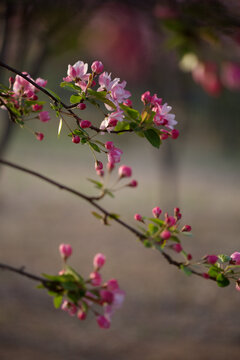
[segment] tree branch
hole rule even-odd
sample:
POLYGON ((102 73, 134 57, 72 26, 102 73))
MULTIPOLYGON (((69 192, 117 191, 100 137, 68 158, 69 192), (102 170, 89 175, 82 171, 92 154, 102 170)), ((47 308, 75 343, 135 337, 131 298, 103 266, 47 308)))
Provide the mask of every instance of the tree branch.
POLYGON ((43 278, 32 274, 25 271, 24 268, 25 267, 17 268, 6 264, 0 263, 0 268, 4 270, 6 270, 17 273, 20 275, 24 276, 35 281, 42 282, 40 283, 46 284, 52 282, 49 280, 47 280, 43 278))

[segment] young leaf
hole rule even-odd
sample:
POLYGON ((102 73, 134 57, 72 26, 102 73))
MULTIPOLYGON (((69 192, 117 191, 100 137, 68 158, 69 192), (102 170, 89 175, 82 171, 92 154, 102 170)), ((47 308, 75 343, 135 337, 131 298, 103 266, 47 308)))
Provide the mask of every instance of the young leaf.
POLYGON ((100 153, 101 151, 97 144, 90 142, 89 143, 90 147, 95 151, 100 153))
POLYGON ((103 216, 93 211, 92 212, 91 211, 92 215, 96 217, 97 219, 101 219, 102 221, 103 217, 103 216))
POLYGON ((71 95, 70 100, 70 101, 72 104, 79 103, 81 102, 82 98, 82 96, 78 95, 71 95))
POLYGON ((64 296, 58 295, 54 297, 53 302, 56 309, 60 307, 62 302, 63 297, 64 296))
POLYGON ((97 181, 93 179, 88 178, 86 179, 96 185, 97 188, 101 189, 103 186, 103 184, 102 183, 97 181))
POLYGON ((189 267, 182 265, 180 267, 187 276, 190 276, 192 273, 191 269, 189 267))
POLYGON ((159 228, 153 224, 151 222, 148 226, 148 228, 150 235, 153 235, 158 232, 159 228))
POLYGON ((214 265, 210 267, 208 271, 208 275, 211 277, 216 278, 221 271, 222 270, 218 267, 214 265))
POLYGON ((231 257, 227 255, 223 254, 219 254, 221 255, 218 255, 218 257, 222 263, 229 262, 231 259, 231 257))
POLYGON ((144 135, 146 138, 154 147, 159 148, 161 144, 161 141, 158 133, 157 130, 151 129, 149 129, 144 131, 144 135))
POLYGON ((221 287, 225 287, 229 285, 230 283, 230 281, 221 273, 219 274, 218 274, 216 278, 218 286, 221 287))

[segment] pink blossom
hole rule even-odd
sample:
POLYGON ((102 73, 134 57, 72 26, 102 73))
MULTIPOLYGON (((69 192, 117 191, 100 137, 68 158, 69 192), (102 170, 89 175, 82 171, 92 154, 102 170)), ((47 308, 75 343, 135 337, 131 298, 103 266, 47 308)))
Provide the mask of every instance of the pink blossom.
POLYGON ((112 161, 109 161, 107 164, 107 168, 110 173, 114 168, 115 166, 115 163, 112 161))
POLYGON ((163 230, 160 235, 163 240, 166 240, 170 238, 171 236, 171 232, 168 230, 163 230))
POLYGON ((69 303, 68 306, 68 312, 70 316, 74 316, 77 312, 77 308, 75 304, 71 303, 69 303))
POLYGON ((143 222, 143 219, 141 215, 137 213, 134 215, 134 219, 137 221, 143 222))
POLYGON ((208 263, 212 265, 214 265, 218 260, 218 256, 214 255, 208 255, 205 257, 207 262, 208 263))
POLYGON ((178 243, 173 245, 172 244, 172 249, 178 253, 180 253, 183 249, 180 243, 178 243))
MULTIPOLYGON (((34 94, 35 88, 34 86, 25 79, 18 75, 16 75, 15 80, 13 86, 13 90, 15 94, 16 95, 20 96, 22 95, 26 95, 29 97, 30 97, 34 94), (30 92, 31 90, 31 94, 30 92)), ((21 73, 25 75, 28 77, 28 78, 32 80, 29 74, 25 72, 21 73)))
POLYGON ((80 121, 80 127, 83 128, 88 128, 93 124, 89 121, 87 120, 84 120, 80 121))
POLYGON ((154 94, 151 98, 151 104, 154 106, 162 105, 162 98, 158 98, 157 94, 154 94))
POLYGON ((35 135, 38 141, 42 141, 44 138, 44 134, 43 133, 35 132, 35 135))
POLYGON ((161 106, 162 105, 156 104, 152 110, 157 113, 156 114, 154 117, 153 122, 154 120, 155 125, 160 126, 164 125, 165 126, 171 129, 173 129, 177 122, 175 119, 175 115, 173 114, 169 114, 169 113, 171 110, 173 108, 166 103, 165 104, 161 106))
POLYGON ((124 105, 130 107, 132 107, 132 101, 129 99, 128 99, 124 101, 123 104, 124 105))
MULTIPOLYGON (((48 81, 41 78, 37 78, 35 81, 39 86, 44 87, 46 86, 47 82, 48 81)), ((37 87, 35 91, 38 90, 37 87)))
POLYGON ((118 172, 120 178, 129 177, 131 177, 132 173, 132 171, 131 167, 124 165, 123 165, 119 167, 118 172))
POLYGON ((176 220, 175 217, 171 216, 168 216, 167 212, 165 215, 165 223, 166 223, 168 227, 170 227, 176 224, 176 220))
POLYGON ((230 63, 225 63, 222 68, 222 75, 221 73, 222 80, 225 86, 231 90, 240 90, 240 64, 232 63, 228 62, 230 63))
POLYGON ((62 79, 67 82, 69 82, 74 81, 76 85, 80 86, 83 91, 85 91, 86 90, 87 82, 89 78, 89 74, 87 74, 88 66, 88 64, 83 62, 84 61, 78 61, 72 66, 73 65, 68 65, 67 77, 62 79))
POLYGON ((169 135, 168 131, 167 131, 163 129, 161 129, 160 139, 162 140, 166 140, 169 136, 169 135))
POLYGON ((240 252, 235 252, 229 257, 231 257, 231 261, 236 265, 240 265, 240 252))
POLYGON ((119 163, 121 159, 121 154, 122 156, 123 152, 121 149, 114 147, 110 149, 108 155, 108 162, 113 164, 114 165, 115 163, 119 163))
POLYGON ((124 301, 126 295, 124 291, 119 289, 117 289, 113 292, 114 298, 112 305, 114 309, 114 310, 119 308, 123 305, 122 304, 124 301))
POLYGON ((68 301, 66 300, 64 300, 61 306, 61 310, 66 311, 68 311, 68 301))
POLYGON ((184 232, 190 232, 192 229, 193 228, 189 225, 184 225, 181 231, 184 232))
POLYGON ((173 129, 171 132, 171 135, 172 139, 177 139, 179 136, 179 131, 177 129, 173 129))
POLYGON ((107 141, 105 144, 105 148, 108 150, 113 150, 114 149, 114 145, 112 141, 107 141))
POLYGON ((103 169, 103 163, 101 161, 97 160, 96 159, 95 166, 95 170, 98 171, 103 169))
POLYGON ((114 296, 113 292, 106 290, 100 290, 101 302, 103 304, 105 303, 112 304, 114 300, 114 296))
POLYGON ((72 138, 72 142, 76 144, 78 144, 80 141, 80 137, 77 135, 73 135, 72 138))
POLYGON ((103 72, 99 77, 98 81, 100 86, 97 91, 107 91, 107 92, 111 91, 112 87, 120 81, 120 79, 118 78, 113 79, 115 80, 111 80, 111 72, 109 75, 107 72, 103 72))
POLYGON ((50 116, 48 111, 43 111, 38 114, 40 121, 44 122, 48 122, 50 120, 50 116))
POLYGON ((81 110, 85 110, 86 108, 86 104, 84 103, 79 103, 77 106, 78 109, 81 110))
POLYGON ((236 290, 239 291, 240 291, 240 279, 238 279, 238 281, 236 283, 236 290))
POLYGON ((103 253, 99 253, 97 254, 96 254, 93 260, 93 264, 95 269, 100 269, 105 263, 106 259, 105 255, 101 254, 103 253))
POLYGON ((102 278, 100 274, 96 271, 95 271, 90 274, 91 284, 94 286, 100 286, 102 282, 102 278))
POLYGON ((138 182, 136 180, 132 180, 127 186, 132 187, 137 187, 138 186, 138 182))
POLYGON ((71 245, 67 244, 60 244, 59 249, 61 256, 65 259, 66 259, 71 256, 72 252, 72 248, 71 245))
POLYGON ((109 132, 113 130, 116 125, 117 125, 118 121, 123 121, 123 116, 124 112, 122 110, 118 110, 111 113, 106 117, 105 118, 100 125, 100 129, 103 130, 107 129, 108 131, 109 132))
POLYGON ((126 81, 121 82, 123 83, 118 83, 113 86, 111 90, 111 94, 112 98, 113 99, 115 104, 121 103, 127 99, 127 98, 131 96, 131 93, 125 89, 126 83, 127 85, 126 81))
POLYGON ((109 319, 106 316, 100 315, 96 317, 97 322, 100 328, 107 329, 109 328, 111 324, 109 319))
POLYGON ((119 285, 117 280, 116 279, 112 279, 108 281, 107 284, 107 289, 111 291, 114 291, 119 289, 119 285))
POLYGON ((141 100, 144 104, 145 105, 151 102, 152 97, 151 96, 149 91, 147 91, 141 95, 141 100))
POLYGON ((154 207, 152 210, 152 212, 153 216, 157 218, 161 215, 162 211, 160 208, 161 207, 154 207))
POLYGON ((101 61, 94 61, 91 66, 92 71, 97 74, 99 74, 103 72, 104 67, 101 61))

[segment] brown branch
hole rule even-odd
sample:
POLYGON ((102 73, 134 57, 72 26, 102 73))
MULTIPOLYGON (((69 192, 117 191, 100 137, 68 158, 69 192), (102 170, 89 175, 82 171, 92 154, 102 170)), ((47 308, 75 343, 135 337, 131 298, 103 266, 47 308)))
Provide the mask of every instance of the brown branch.
POLYGON ((51 283, 51 281, 38 276, 32 274, 25 271, 24 268, 25 267, 17 268, 6 264, 0 263, 0 268, 4 270, 6 270, 17 273, 28 278, 42 283, 45 284, 51 283))

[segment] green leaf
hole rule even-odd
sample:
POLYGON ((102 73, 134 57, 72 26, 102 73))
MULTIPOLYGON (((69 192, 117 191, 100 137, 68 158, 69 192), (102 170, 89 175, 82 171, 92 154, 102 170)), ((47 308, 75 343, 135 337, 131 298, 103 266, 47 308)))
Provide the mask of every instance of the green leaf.
POLYGON ((222 270, 218 267, 214 265, 210 267, 208 271, 209 276, 215 278, 216 278, 221 271, 222 270))
POLYGON ((159 228, 153 224, 151 222, 148 226, 148 230, 151 236, 152 235, 153 235, 158 232, 159 228))
POLYGON ((49 280, 58 282, 62 282, 63 278, 63 275, 58 275, 54 276, 56 275, 51 275, 45 274, 43 273, 42 275, 49 280))
POLYGON ((231 257, 227 255, 223 254, 219 254, 221 255, 218 255, 218 257, 222 263, 229 262, 231 259, 231 257))
POLYGON ((181 270, 188 276, 190 276, 192 273, 191 269, 188 267, 183 265, 183 264, 181 265, 180 266, 181 270))
POLYGON ((62 302, 63 297, 62 295, 58 295, 54 297, 53 302, 56 309, 60 307, 62 302))
POLYGON ((151 143, 154 147, 159 148, 161 144, 161 141, 158 133, 157 130, 151 129, 147 129, 149 130, 145 130, 144 133, 145 138, 151 143))
POLYGON ((88 142, 91 148, 95 151, 100 153, 101 151, 97 144, 96 144, 92 142, 88 142))
POLYGON ((65 273, 65 274, 70 275, 78 282, 85 287, 85 283, 84 280, 81 275, 76 272, 72 267, 68 266, 66 266, 65 273))
POLYGON ((124 121, 119 121, 114 129, 114 131, 116 131, 129 130, 130 128, 130 124, 128 122, 124 121))
POLYGON ((143 245, 147 248, 151 248, 152 247, 152 243, 148 240, 146 238, 143 242, 143 245))
POLYGON ((45 91, 46 90, 52 95, 60 102, 61 102, 61 100, 59 96, 54 92, 52 90, 45 87, 45 91))
MULTIPOLYGON (((99 92, 89 88, 88 90, 88 94, 98 100, 110 106, 114 109, 116 109, 116 105, 110 100, 106 98, 107 92, 105 91, 101 91, 99 92)), ((87 98, 87 99, 91 100, 92 99, 87 98)))
POLYGON ((140 118, 140 113, 135 109, 129 107, 122 104, 120 104, 120 108, 126 112, 130 118, 136 121, 137 119, 139 122, 140 118))
POLYGON ((175 242, 180 243, 180 241, 177 236, 173 235, 172 234, 169 240, 171 240, 175 242))
POLYGON ((157 218, 149 218, 147 219, 157 224, 162 227, 164 224, 165 226, 165 222, 164 221, 157 218))
POLYGON ((120 217, 120 215, 113 213, 112 212, 109 216, 109 218, 115 219, 119 219, 120 217))
POLYGON ((101 219, 102 221, 103 217, 103 216, 99 214, 94 211, 91 212, 93 216, 94 216, 98 219, 101 219))
POLYGON ((78 95, 72 95, 71 94, 70 101, 71 104, 80 103, 82 99, 82 96, 78 95))
POLYGON ((67 90, 72 90, 77 91, 81 93, 82 91, 82 89, 78 86, 72 83, 65 82, 61 82, 60 85, 60 87, 63 87, 69 89, 67 90))
POLYGON ((229 279, 225 277, 221 272, 220 274, 218 274, 216 278, 218 286, 221 287, 225 287, 229 285, 230 283, 229 279))
POLYGON ((93 179, 88 178, 86 179, 96 185, 97 188, 101 189, 103 186, 104 185, 100 182, 93 179))

